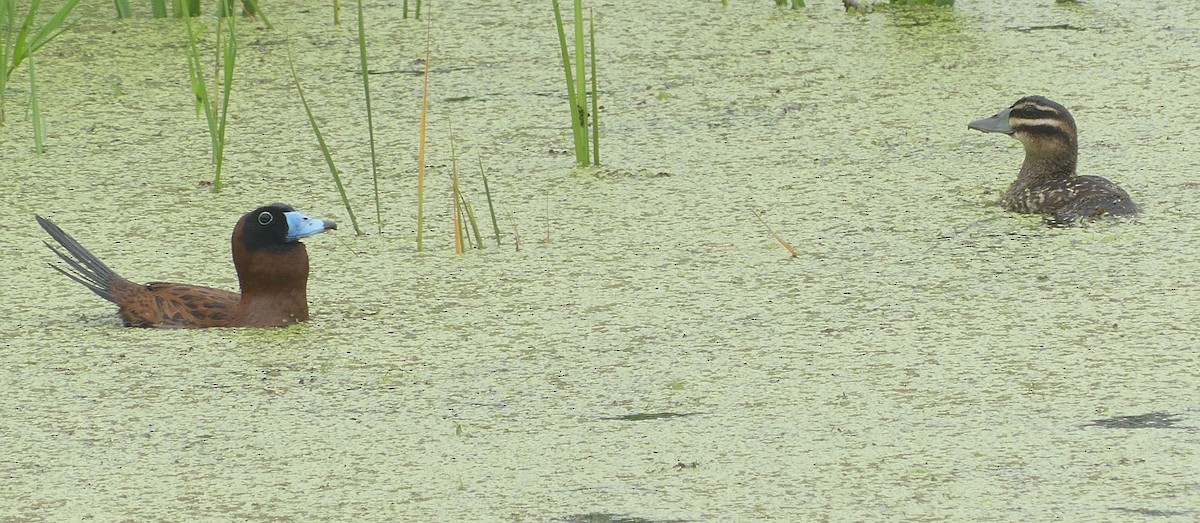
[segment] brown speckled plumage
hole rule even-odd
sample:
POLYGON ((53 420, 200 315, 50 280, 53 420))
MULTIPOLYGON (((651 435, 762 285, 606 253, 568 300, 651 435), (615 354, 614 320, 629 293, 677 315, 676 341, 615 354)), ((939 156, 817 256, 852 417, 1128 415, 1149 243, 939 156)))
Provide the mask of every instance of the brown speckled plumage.
POLYGON ((1077 176, 1076 171, 1078 148, 1075 120, 1064 106, 1040 96, 1029 96, 1019 100, 1010 107, 991 117, 970 122, 967 127, 985 132, 998 132, 1008 134, 1021 141, 1025 149, 1025 158, 1017 178, 1002 197, 1001 204, 1007 210, 1015 212, 1047 215, 1056 222, 1071 223, 1084 219, 1105 215, 1132 216, 1141 211, 1125 191, 1109 180, 1095 176, 1077 176))
POLYGON ((182 328, 226 327, 276 327, 309 320, 306 288, 309 266, 305 245, 296 240, 310 235, 336 228, 335 222, 309 219, 283 203, 258 208, 240 218, 232 235, 233 258, 241 289, 241 294, 215 288, 160 282, 138 284, 120 276, 55 224, 40 216, 36 216, 38 223, 66 252, 47 242, 47 246, 68 265, 67 269, 51 264, 52 268, 80 283, 101 297, 118 305, 120 316, 126 326, 182 328))

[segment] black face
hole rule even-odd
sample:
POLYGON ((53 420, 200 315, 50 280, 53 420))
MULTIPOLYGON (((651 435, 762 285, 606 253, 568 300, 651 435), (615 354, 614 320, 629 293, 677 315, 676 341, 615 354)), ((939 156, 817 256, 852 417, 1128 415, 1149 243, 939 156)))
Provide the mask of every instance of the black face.
POLYGON ((281 203, 276 203, 255 209, 244 215, 240 220, 243 224, 241 238, 242 245, 248 251, 263 249, 279 252, 288 250, 296 246, 298 242, 288 240, 289 223, 285 213, 294 212, 294 207, 281 203))

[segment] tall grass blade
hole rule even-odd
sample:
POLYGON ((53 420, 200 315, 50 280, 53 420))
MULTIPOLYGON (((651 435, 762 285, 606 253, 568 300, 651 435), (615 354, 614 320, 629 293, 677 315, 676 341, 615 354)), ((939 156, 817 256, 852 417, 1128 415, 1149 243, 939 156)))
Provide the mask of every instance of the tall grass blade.
POLYGON ((417 216, 417 251, 421 252, 423 247, 424 217, 424 188, 426 168, 427 117, 429 102, 429 85, 432 32, 432 20, 429 19, 427 29, 425 65, 423 80, 423 91, 419 125, 418 163, 417 216))
MULTIPOLYGON (((233 78, 237 49, 236 26, 237 16, 232 16, 224 19, 228 32, 223 51, 222 67, 224 72, 222 90, 222 98, 220 106, 221 111, 218 123, 217 147, 214 151, 216 167, 216 172, 212 188, 212 192, 219 192, 221 187, 221 177, 223 165, 223 156, 227 124, 227 117, 232 88, 233 78)), ((222 0, 227 6, 232 4, 232 0, 222 0)))
POLYGON ((594 12, 589 8, 589 51, 587 55, 589 59, 590 67, 591 93, 591 117, 592 159, 593 165, 600 166, 599 138, 599 129, 598 92, 596 64, 595 32, 594 23, 594 12))
POLYGON ((16 7, 16 0, 0 0, 0 30, 4 35, 4 41, 0 50, 0 125, 5 121, 4 95, 12 73, 24 60, 29 60, 28 64, 30 80, 30 108, 33 120, 35 149, 39 155, 44 151, 45 132, 36 89, 35 69, 32 56, 35 51, 75 24, 78 20, 66 24, 66 19, 80 0, 68 0, 38 31, 33 31, 33 25, 40 4, 40 0, 31 0, 25 17, 18 30, 15 25, 17 20, 16 7))
POLYGON ((128 18, 132 17, 132 12, 128 0, 114 0, 118 18, 128 18))
POLYGON ((577 95, 575 109, 583 133, 576 138, 582 138, 582 145, 577 144, 577 155, 581 149, 582 160, 578 162, 582 167, 590 164, 588 136, 588 121, 586 69, 586 52, 584 44, 582 0, 574 0, 573 23, 576 73, 575 77, 576 85, 575 91, 577 95))
POLYGON ((557 0, 552 0, 552 4, 560 43, 560 52, 562 56, 564 71, 568 92, 568 101, 572 122, 576 161, 577 165, 586 166, 590 161, 588 153, 587 131, 584 123, 585 111, 582 101, 583 94, 576 89, 576 81, 572 72, 560 7, 557 0))
POLYGON ((460 190, 457 162, 456 148, 452 130, 448 122, 451 150, 451 179, 452 213, 454 229, 454 242, 455 254, 462 255, 464 252, 464 246, 465 226, 463 218, 465 202, 460 190))
POLYGON ((468 221, 474 236, 474 241, 473 246, 480 250, 484 249, 484 245, 474 210, 472 203, 463 196, 463 202, 464 203, 468 221))
POLYGON ((253 16, 261 19, 264 25, 268 29, 273 29, 273 26, 270 22, 266 14, 261 9, 258 4, 257 0, 243 0, 244 10, 245 14, 249 16, 253 16))
POLYGON ((75 25, 80 20, 76 19, 68 24, 65 20, 80 0, 68 0, 31 38, 27 38, 32 26, 39 0, 33 0, 30 5, 30 10, 24 23, 18 35, 12 55, 12 63, 9 67, 9 72, 15 69, 27 56, 75 25))
POLYGON ((33 24, 34 18, 40 2, 39 0, 31 0, 29 8, 24 21, 21 25, 16 37, 12 53, 12 64, 7 66, 9 74, 23 61, 27 46, 28 34, 33 24))
POLYGON ((457 161, 457 152, 451 124, 448 120, 448 131, 450 135, 452 176, 452 196, 454 200, 454 217, 456 254, 462 254, 467 246, 474 248, 483 249, 484 247, 473 207, 461 190, 459 171, 457 161), (472 231, 474 235, 474 240, 470 239, 472 231), (466 229, 469 224, 470 230, 466 229))
POLYGON ((312 129, 317 140, 320 149, 332 176, 343 204, 350 218, 356 235, 363 235, 352 209, 338 170, 334 163, 326 143, 304 94, 302 87, 297 74, 290 44, 290 38, 286 43, 289 67, 298 93, 312 129))
MULTIPOLYGON (((187 32, 187 46, 189 78, 198 107, 203 113, 209 133, 214 164, 216 160, 216 152, 222 148, 219 138, 219 127, 215 110, 204 77, 198 42, 199 35, 203 28, 196 28, 189 13, 184 12, 184 27, 187 32)), ((188 8, 188 4, 182 4, 184 9, 188 8)), ((214 184, 215 191, 218 185, 214 184)))
POLYGON ((378 166, 376 152, 376 146, 373 125, 373 116, 366 43, 363 1, 357 0, 359 53, 360 57, 360 68, 364 91, 367 117, 374 199, 376 215, 377 230, 381 235, 383 231, 379 186, 378 166))
POLYGON ((493 199, 490 190, 488 179, 482 162, 482 158, 479 158, 479 165, 481 177, 483 181, 485 194, 493 227, 494 238, 498 246, 501 244, 500 235, 495 209, 493 203, 493 199))
POLYGON ((11 51, 13 46, 14 32, 14 22, 16 17, 15 0, 0 0, 0 29, 4 35, 4 40, 0 47, 0 126, 5 122, 5 106, 4 102, 6 89, 10 71, 7 65, 11 56, 11 51))
POLYGON ((167 9, 165 0, 151 0, 150 3, 152 11, 153 18, 163 18, 167 17, 167 9))

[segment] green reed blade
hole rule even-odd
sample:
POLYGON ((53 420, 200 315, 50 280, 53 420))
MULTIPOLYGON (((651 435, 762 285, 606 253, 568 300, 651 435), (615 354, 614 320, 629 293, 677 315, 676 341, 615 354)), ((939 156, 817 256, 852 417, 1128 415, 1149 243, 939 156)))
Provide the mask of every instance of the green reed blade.
POLYGON ((128 0, 114 0, 115 6, 117 13, 118 18, 131 18, 132 14, 131 9, 129 5, 128 0))
POLYGON ((38 49, 79 22, 79 18, 66 24, 66 19, 81 0, 69 0, 33 35, 32 39, 25 42, 24 38, 32 24, 32 20, 38 1, 34 0, 30 7, 30 17, 26 22, 29 26, 22 28, 22 34, 18 36, 17 46, 24 48, 18 52, 14 52, 12 67, 16 67, 27 55, 38 49))
POLYGON ((474 247, 481 250, 484 249, 484 245, 472 203, 463 196, 463 202, 464 203, 468 221, 474 236, 474 247))
POLYGON ((591 133, 592 143, 593 165, 600 166, 599 138, 599 130, 598 93, 596 61, 594 17, 594 12, 589 8, 589 49, 588 56, 590 64, 591 96, 591 133))
POLYGON ((493 227, 494 238, 498 246, 501 244, 500 236, 501 237, 495 210, 487 176, 482 162, 482 158, 479 158, 479 163, 480 173, 483 181, 485 194, 493 227))
POLYGON ((352 209, 338 170, 333 161, 327 145, 316 121, 312 111, 307 101, 296 71, 289 38, 285 38, 288 62, 293 80, 310 124, 318 143, 319 147, 332 176, 343 204, 350 218, 355 234, 361 236, 362 232, 358 225, 356 217, 352 209))
POLYGON ((576 90, 576 82, 573 75, 566 41, 565 32, 558 0, 552 0, 552 4, 559 41, 568 92, 568 102, 571 118, 576 160, 577 165, 584 166, 588 165, 589 160, 587 152, 587 132, 583 122, 583 115, 580 110, 585 106, 581 101, 582 94, 576 90))
POLYGON ((245 11, 248 15, 259 18, 267 29, 274 29, 266 14, 259 6, 257 0, 243 0, 245 11))
POLYGON ((451 191, 453 215, 455 253, 460 255, 464 253, 464 249, 465 223, 463 219, 463 198, 460 189, 457 163, 456 142, 453 134, 452 125, 448 116, 447 121, 448 132, 451 151, 451 191))
POLYGON ((152 14, 154 18, 165 18, 167 15, 166 0, 150 0, 150 4, 152 9, 152 14))
POLYGON ((378 166, 373 121, 373 116, 366 43, 363 1, 357 0, 358 32, 360 63, 360 72, 363 84, 367 117, 368 131, 374 199, 378 232, 382 235, 383 229, 379 185, 378 166))
MULTIPOLYGON (((218 137, 216 142, 218 145, 214 152, 216 163, 216 173, 212 188, 212 192, 219 192, 221 187, 221 179, 227 122, 228 109, 230 101, 237 50, 236 24, 237 16, 224 18, 228 31, 228 35, 223 48, 224 52, 222 63, 224 78, 220 108, 221 112, 218 124, 218 137)), ((228 3, 232 0, 223 0, 228 3)))
POLYGON ((16 16, 15 5, 15 0, 0 0, 0 29, 5 36, 4 41, 0 46, 0 126, 5 122, 4 95, 9 77, 9 70, 7 66, 11 53, 14 35, 14 21, 16 16))
POLYGON ((28 12, 17 34, 15 43, 12 54, 12 64, 7 68, 10 74, 23 60, 26 53, 28 34, 33 23, 40 0, 31 0, 28 12))
MULTIPOLYGON (((200 109, 202 109, 208 127, 213 155, 219 147, 218 136, 218 128, 215 110, 212 105, 204 77, 198 45, 198 37, 203 28, 194 28, 191 15, 185 13, 184 20, 184 25, 187 32, 187 47, 189 78, 200 109)), ((187 9, 187 4, 182 5, 187 9)))
POLYGON ((586 81, 585 71, 586 65, 586 53, 584 45, 582 0, 574 0, 573 23, 576 73, 575 77, 577 94, 575 112, 578 117, 582 134, 577 137, 581 140, 581 144, 576 144, 577 155, 582 157, 581 166, 587 166, 590 162, 588 135, 589 130, 588 123, 586 81))

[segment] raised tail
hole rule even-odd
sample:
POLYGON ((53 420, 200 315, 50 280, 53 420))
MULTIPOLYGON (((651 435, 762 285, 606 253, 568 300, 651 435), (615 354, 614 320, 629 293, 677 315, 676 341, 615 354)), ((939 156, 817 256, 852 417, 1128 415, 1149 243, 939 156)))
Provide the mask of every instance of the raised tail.
POLYGON ((111 302, 117 302, 111 291, 113 284, 123 279, 73 238, 52 222, 40 216, 34 216, 43 229, 60 245, 67 251, 66 253, 47 242, 42 242, 68 265, 72 270, 64 269, 54 264, 49 264, 50 267, 84 286, 101 297, 111 302))

